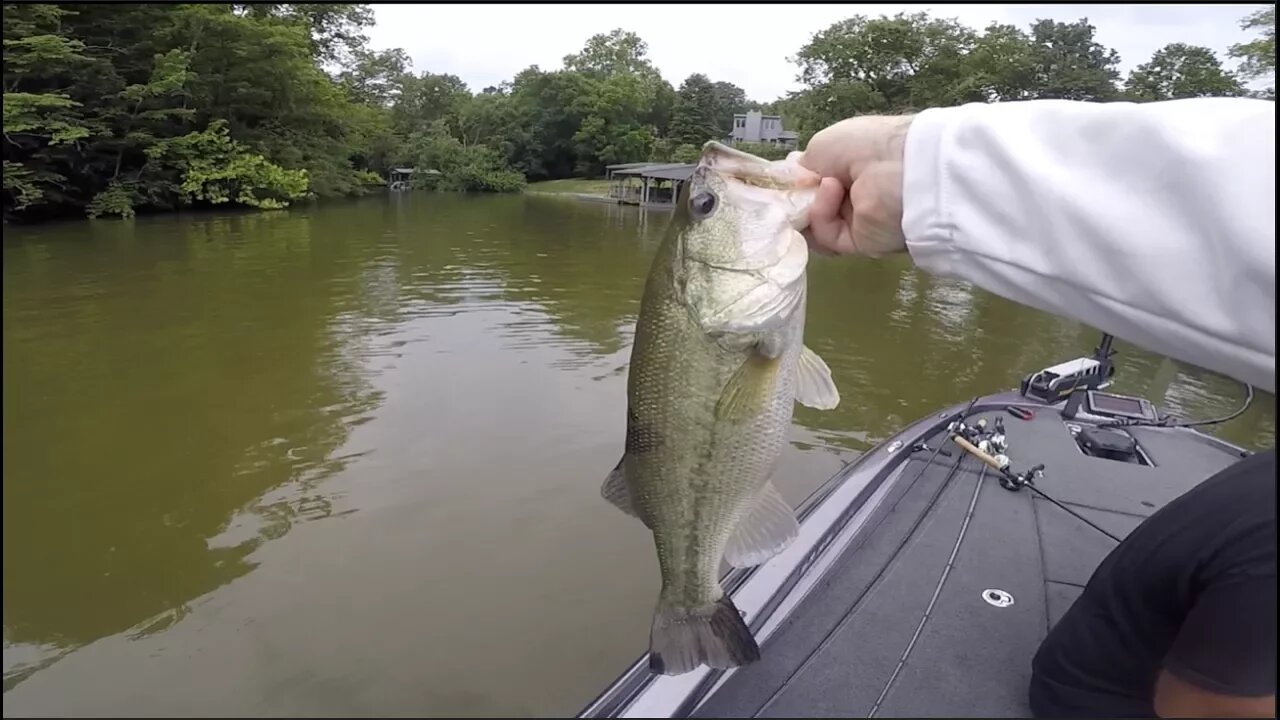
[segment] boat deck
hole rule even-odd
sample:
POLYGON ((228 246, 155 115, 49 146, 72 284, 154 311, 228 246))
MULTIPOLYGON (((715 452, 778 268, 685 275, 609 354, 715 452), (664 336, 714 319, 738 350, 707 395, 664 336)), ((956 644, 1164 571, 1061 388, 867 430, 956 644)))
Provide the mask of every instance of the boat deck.
MULTIPOLYGON (((1009 491, 1000 486, 995 474, 938 433, 927 441, 930 448, 944 447, 950 458, 922 449, 885 479, 886 493, 835 566, 763 643, 761 661, 725 675, 693 715, 703 717, 946 716, 1029 717, 1026 695, 1031 659, 1052 624, 1063 615, 1115 542, 1030 490, 1009 491), (1013 604, 993 603, 983 597, 993 591, 1013 604)), ((991 411, 974 414, 968 422, 1002 415, 1014 472, 1043 462, 1045 470, 1036 487, 1121 538, 1150 514, 1241 456, 1227 447, 1187 430, 1128 428, 1153 465, 1130 464, 1083 454, 1057 410, 1042 407, 1030 421, 991 411)))

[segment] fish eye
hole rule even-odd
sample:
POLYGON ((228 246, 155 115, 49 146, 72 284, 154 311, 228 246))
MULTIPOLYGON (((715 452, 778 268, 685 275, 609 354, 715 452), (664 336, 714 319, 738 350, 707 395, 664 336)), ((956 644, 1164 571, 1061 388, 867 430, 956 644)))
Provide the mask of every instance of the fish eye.
POLYGON ((690 199, 690 208, 693 215, 696 219, 701 219, 710 215, 715 209, 717 205, 717 198, 713 193, 704 191, 696 194, 690 199))

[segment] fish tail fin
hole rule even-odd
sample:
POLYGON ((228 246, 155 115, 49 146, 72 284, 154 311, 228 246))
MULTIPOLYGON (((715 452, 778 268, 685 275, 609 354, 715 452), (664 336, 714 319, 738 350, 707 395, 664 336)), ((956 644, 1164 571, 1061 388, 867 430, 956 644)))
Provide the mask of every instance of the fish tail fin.
POLYGON ((748 664, 760 659, 760 648, 732 600, 725 596, 713 603, 695 608, 676 607, 661 601, 654 615, 650 638, 649 667, 652 673, 679 675, 693 670, 703 663, 713 668, 726 669, 748 664))

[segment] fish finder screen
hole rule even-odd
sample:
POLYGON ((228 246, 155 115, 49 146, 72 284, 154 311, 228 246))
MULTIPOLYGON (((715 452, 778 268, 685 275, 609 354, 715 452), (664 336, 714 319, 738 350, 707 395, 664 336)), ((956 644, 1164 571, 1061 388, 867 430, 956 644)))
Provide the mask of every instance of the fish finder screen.
POLYGON ((1091 398, 1091 404, 1094 409, 1111 413, 1131 415, 1143 415, 1142 405, 1137 399, 1120 396, 1099 393, 1095 393, 1091 398))

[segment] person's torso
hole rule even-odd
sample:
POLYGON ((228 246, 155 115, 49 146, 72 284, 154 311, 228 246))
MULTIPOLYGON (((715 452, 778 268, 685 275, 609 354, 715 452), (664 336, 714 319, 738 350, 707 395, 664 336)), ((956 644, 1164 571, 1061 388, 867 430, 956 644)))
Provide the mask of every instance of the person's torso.
POLYGON ((1079 598, 1051 631, 1033 660, 1032 707, 1037 714, 1063 715, 1153 716, 1152 695, 1161 666, 1198 594, 1223 574, 1267 566, 1274 575, 1276 507, 1273 450, 1248 458, 1189 491, 1143 522, 1101 563, 1079 598), (1256 472, 1257 466, 1270 463, 1270 472, 1256 472))

